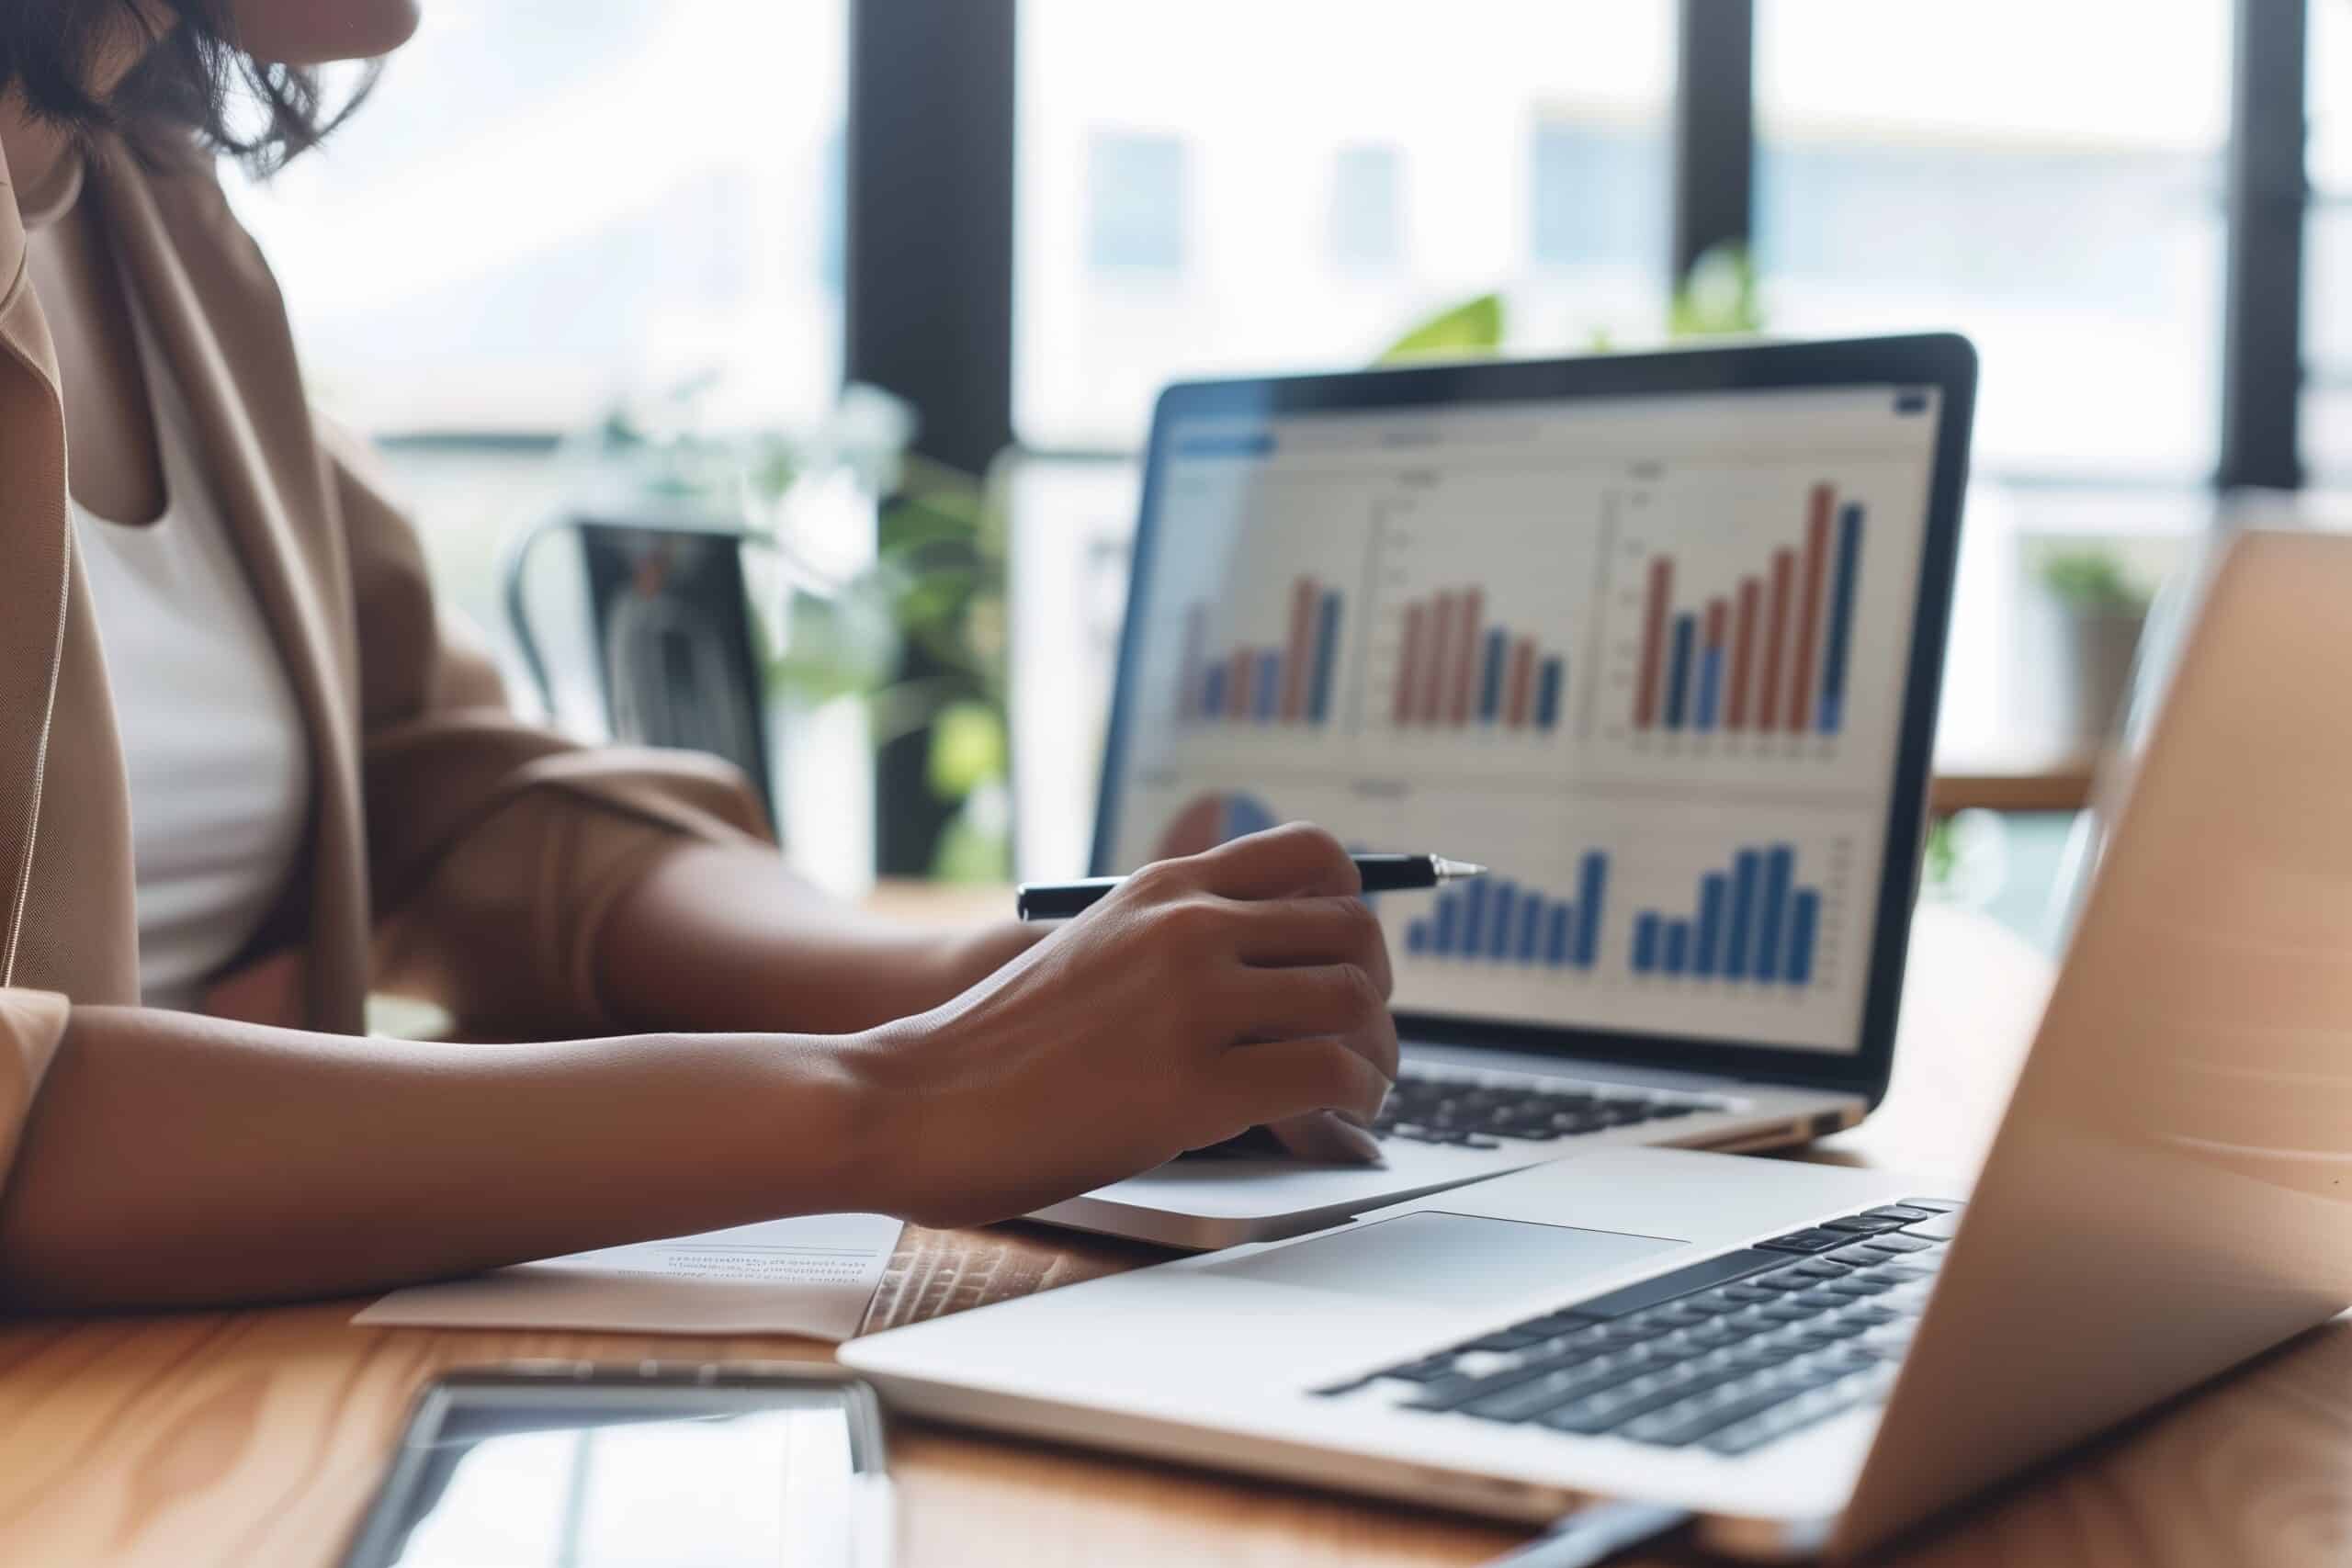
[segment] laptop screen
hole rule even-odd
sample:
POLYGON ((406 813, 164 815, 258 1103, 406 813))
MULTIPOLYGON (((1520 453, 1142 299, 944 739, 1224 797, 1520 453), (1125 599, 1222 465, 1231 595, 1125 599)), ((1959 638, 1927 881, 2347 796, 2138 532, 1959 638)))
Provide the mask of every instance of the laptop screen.
POLYGON ((1362 850, 1435 853, 1491 866, 1488 878, 1375 900, 1395 956, 1400 1013, 1832 1053, 1860 1048, 1920 598, 1942 392, 1891 383, 1253 414, 1165 414, 1121 687, 1123 710, 1098 855, 1121 871, 1286 820, 1313 819, 1362 850))

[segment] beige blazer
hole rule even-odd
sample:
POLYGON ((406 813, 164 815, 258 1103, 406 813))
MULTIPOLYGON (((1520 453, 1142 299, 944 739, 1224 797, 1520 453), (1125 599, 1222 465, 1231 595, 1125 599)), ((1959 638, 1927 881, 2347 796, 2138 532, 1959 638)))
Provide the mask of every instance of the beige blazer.
MULTIPOLYGON (((755 797, 723 763, 679 753, 579 748, 508 713, 492 667, 439 626, 416 536, 371 479, 364 448, 318 421, 308 402, 281 300, 263 258, 230 212, 206 158, 153 173, 111 145, 95 157, 84 199, 99 202, 193 413, 222 507, 296 692, 312 751, 314 789, 305 848, 284 902, 254 946, 244 1015, 355 1034, 371 987, 431 996, 465 1019, 510 1032, 586 1033, 608 1024, 589 959, 601 915, 642 865, 682 835, 747 841, 766 832, 755 797)), ((106 673, 67 513, 65 434, 52 340, 28 278, 20 208, 0 157, 0 1181, 77 1005, 137 1002, 137 950, 126 776, 106 673)))

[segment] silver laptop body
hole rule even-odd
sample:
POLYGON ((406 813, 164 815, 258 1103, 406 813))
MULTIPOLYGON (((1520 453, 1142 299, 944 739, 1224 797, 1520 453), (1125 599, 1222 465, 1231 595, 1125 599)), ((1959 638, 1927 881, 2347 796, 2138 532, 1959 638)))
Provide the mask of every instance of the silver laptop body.
POLYGON ((1713 1546, 1754 1554, 1865 1550, 1962 1497, 2334 1316, 2352 1297, 2352 711, 2341 700, 2352 538, 2251 534, 2236 541, 2213 577, 2122 801, 2030 1053, 1970 1201, 1877 1171, 1654 1149, 1607 1149, 1382 1210, 1315 1235, 1186 1259, 854 1342, 842 1354, 900 1407, 945 1418, 1534 1521, 1598 1496, 1638 1497, 1692 1509, 1713 1546))
POLYGON ((1093 870, 1112 874, 1285 819, 1312 818, 1368 849, 1441 852, 1496 867, 1494 876, 1446 893, 1384 895, 1406 1072, 1384 1120, 1385 1167, 1321 1168, 1246 1148, 1189 1157, 1039 1212, 1045 1221, 1198 1249, 1297 1234, 1374 1207, 1604 1145, 1757 1149, 1801 1142, 1856 1123, 1883 1093, 1893 1049, 1952 579, 1975 365, 1964 340, 1926 336, 1178 385, 1155 415, 1097 819, 1093 870))

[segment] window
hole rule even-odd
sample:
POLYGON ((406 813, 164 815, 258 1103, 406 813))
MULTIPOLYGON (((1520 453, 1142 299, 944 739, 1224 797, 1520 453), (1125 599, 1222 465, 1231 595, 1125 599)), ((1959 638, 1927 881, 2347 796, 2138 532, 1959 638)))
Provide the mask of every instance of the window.
POLYGON ((1014 417, 1021 437, 1037 447, 1132 447, 1140 441, 1153 395, 1175 377, 1360 365, 1431 312, 1498 288, 1507 292, 1515 348, 1581 347, 1597 332, 1647 337, 1664 322, 1669 181, 1664 128, 1673 73, 1674 6, 1667 0, 1586 7, 1536 0, 1465 0, 1440 10, 1408 0, 1023 0, 1019 15, 1014 417))
POLYGON ((1089 263, 1097 273, 1179 273, 1184 266, 1188 179, 1187 150, 1176 138, 1106 133, 1091 138, 1088 184, 1089 263))
POLYGON ((2231 19, 2229 0, 2184 0, 2154 26, 2144 7, 2120 0, 2064 6, 2014 0, 1886 6, 1865 0, 1762 0, 1758 8, 1756 247, 1770 330, 1796 335, 1953 327, 1975 339, 1984 361, 1975 447, 1983 468, 2010 475, 2204 479, 2216 461, 2231 19))
POLYGON ((844 72, 842 0, 788 6, 729 0, 672 7, 628 0, 481 0, 428 8, 418 38, 393 58, 373 98, 316 154, 296 161, 276 183, 232 193, 281 276, 317 395, 377 432, 561 432, 594 422, 619 398, 719 371, 754 410, 808 411, 829 402, 839 375, 839 152, 844 72))
POLYGON ((1343 271, 1374 272, 1396 266, 1403 260, 1402 164, 1396 148, 1384 146, 1344 147, 1336 153, 1333 165, 1329 246, 1332 265, 1343 271))
POLYGON ((2302 440, 2305 464, 2314 480, 2340 483, 2352 477, 2352 17, 2339 0, 2313 4, 2310 10, 2307 174, 2311 188, 2304 257, 2302 440))
POLYGON ((1531 257, 1539 268, 1569 269, 1597 265, 1664 270, 1667 213, 1654 186, 1665 172, 1664 141, 1658 128, 1546 118, 1533 125, 1530 160, 1531 257))

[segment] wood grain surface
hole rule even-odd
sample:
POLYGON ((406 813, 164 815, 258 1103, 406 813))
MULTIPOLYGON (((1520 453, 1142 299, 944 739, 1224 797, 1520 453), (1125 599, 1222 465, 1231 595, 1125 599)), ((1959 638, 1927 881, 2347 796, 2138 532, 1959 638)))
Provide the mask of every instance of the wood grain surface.
MULTIPOLYGON (((271 1310, 17 1323, 0 1328, 0 1566, 127 1565, 316 1568, 335 1562, 418 1387, 439 1370, 521 1358, 830 1359, 829 1347, 788 1337, 713 1339, 546 1333, 353 1328, 354 1301, 271 1310)), ((2352 1325, 2337 1322, 1921 1531, 1889 1560, 1928 1565, 2038 1562, 2298 1565, 2352 1561, 2352 1325)), ((1477 1563, 1524 1539, 1525 1530, 1253 1481, 898 1421, 890 1432, 910 1564, 1057 1568, 1065 1564, 1436 1565, 1477 1563)), ((1982 1155, 2046 987, 2046 964, 1989 922, 1929 908, 1919 920, 1896 1083, 1879 1116, 1804 1156, 1875 1163, 1958 1181, 1982 1155)), ((912 1322, 1130 1268, 1160 1256, 1148 1247, 1012 1225, 960 1234, 909 1230, 869 1312, 870 1328, 912 1322)), ((1673 1544, 1650 1561, 1689 1561, 1673 1544)))

